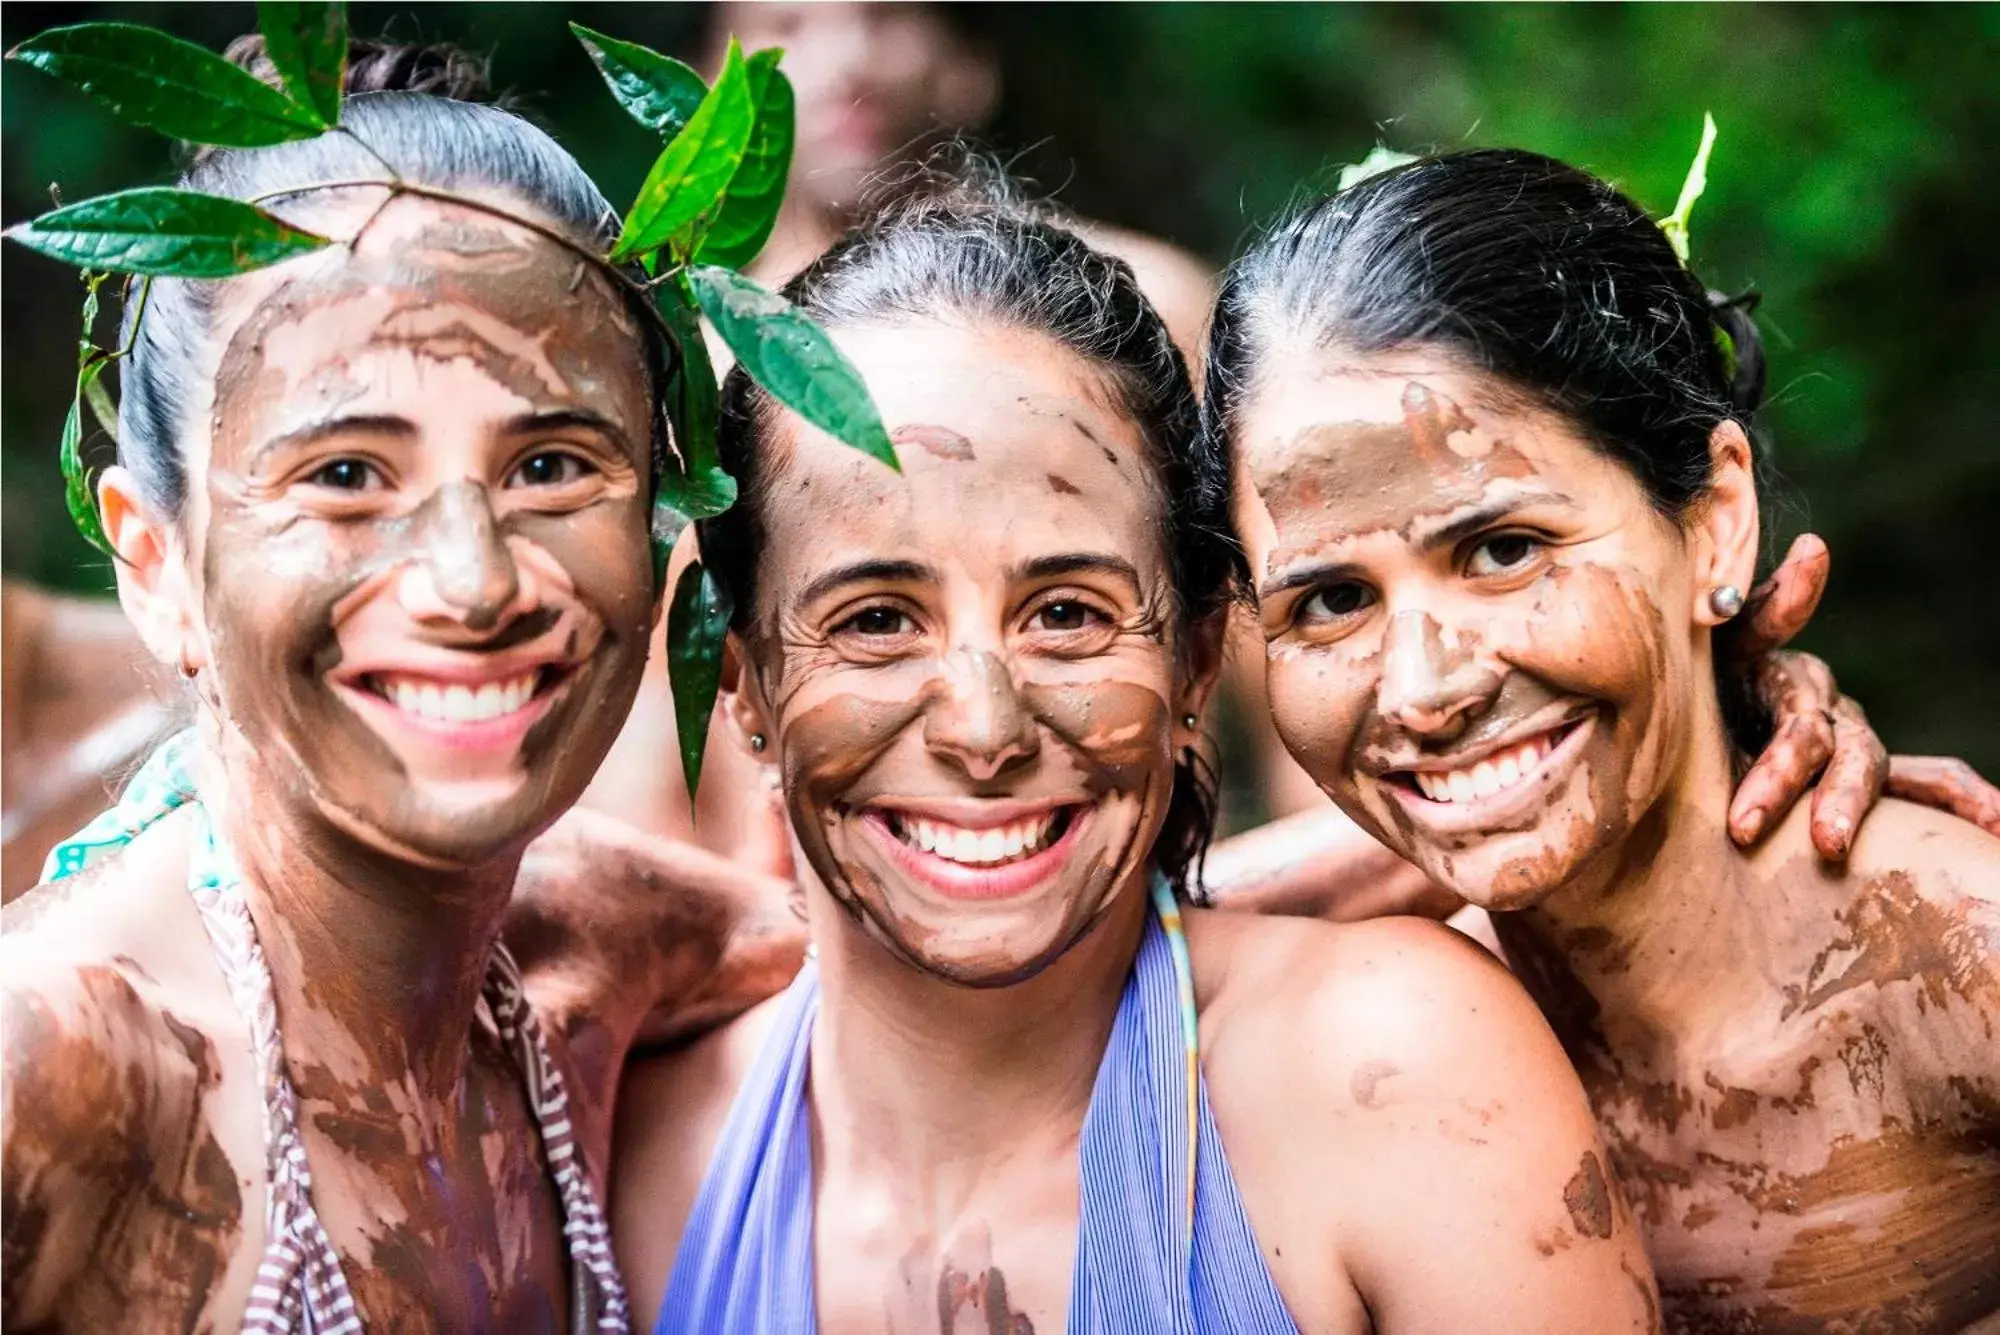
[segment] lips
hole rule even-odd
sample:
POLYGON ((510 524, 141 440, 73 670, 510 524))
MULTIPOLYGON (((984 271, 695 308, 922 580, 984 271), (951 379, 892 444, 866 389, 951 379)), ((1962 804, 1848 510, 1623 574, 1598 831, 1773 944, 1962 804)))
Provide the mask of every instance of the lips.
POLYGON ((1390 771, 1381 776, 1384 787, 1419 824, 1439 835, 1463 836, 1512 827, 1563 785, 1580 760, 1586 740, 1598 721, 1593 713, 1569 719, 1454 766, 1432 763, 1425 768, 1390 771))
POLYGON ((1407 771, 1409 779, 1424 796, 1435 803, 1469 802, 1477 798, 1490 797, 1531 777, 1565 734, 1567 728, 1557 728, 1467 766, 1448 770, 1407 771))
POLYGON ((986 821, 975 815, 871 806, 860 813, 859 822, 882 845, 890 858, 911 879, 952 899, 998 899, 1024 894, 1045 883, 1067 861, 1095 807, 1085 804, 1064 804, 1023 812, 1005 812, 1006 819, 986 821))
POLYGON ((552 675, 550 669, 536 669, 505 680, 478 683, 442 682, 436 679, 401 673, 376 673, 366 676, 366 685, 404 712, 428 721, 447 723, 482 722, 497 719, 524 709, 536 694, 546 676, 552 675))

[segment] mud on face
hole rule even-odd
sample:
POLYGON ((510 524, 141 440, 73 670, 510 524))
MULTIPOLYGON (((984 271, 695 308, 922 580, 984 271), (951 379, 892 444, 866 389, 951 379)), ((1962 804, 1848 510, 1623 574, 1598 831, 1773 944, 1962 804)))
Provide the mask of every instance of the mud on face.
POLYGON ((1273 717, 1290 751, 1347 813, 1439 881, 1486 908, 1519 909, 1578 879, 1608 878, 1619 850, 1644 814, 1672 788, 1686 762, 1697 688, 1708 691, 1706 634, 1680 611, 1692 605, 1690 560, 1682 531, 1654 511, 1637 481, 1557 419, 1492 381, 1416 352, 1356 363, 1318 352, 1280 356, 1245 410, 1239 440, 1239 520, 1259 587, 1273 717))
POLYGON ((191 431, 189 535, 197 560, 207 663, 201 687, 230 747, 276 799, 375 848, 434 865, 474 864, 532 836, 583 790, 636 692, 654 607, 647 528, 651 393, 637 331, 608 282, 573 254, 524 230, 457 207, 402 198, 384 208, 351 254, 336 250, 247 281, 231 291, 208 431, 191 431))
POLYGON ((1190 689, 1179 669, 1171 574, 1158 532, 1159 503, 1135 428, 1116 411, 1089 366, 1042 336, 924 324, 836 332, 894 430, 904 471, 899 477, 797 422, 786 423, 790 455, 767 489, 760 597, 746 642, 759 730, 771 735, 798 844, 814 877, 868 935, 913 967, 971 986, 1005 985, 1040 971, 1089 931, 1119 897, 1143 893, 1140 877, 1172 792, 1177 716, 1190 689))

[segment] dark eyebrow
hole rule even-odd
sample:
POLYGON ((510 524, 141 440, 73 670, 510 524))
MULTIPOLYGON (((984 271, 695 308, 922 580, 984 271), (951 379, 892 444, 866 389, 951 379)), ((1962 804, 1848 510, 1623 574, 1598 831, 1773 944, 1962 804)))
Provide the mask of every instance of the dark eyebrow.
POLYGON ((413 438, 419 433, 416 425, 406 418, 387 414, 336 414, 266 441, 253 452, 249 461, 253 466, 272 453, 309 446, 330 435, 353 433, 379 435, 405 439, 413 438))
POLYGON ((1140 583, 1138 571, 1132 563, 1114 555, 1099 553, 1073 553, 1035 558, 1010 570, 1010 582, 1047 580, 1082 572, 1110 573, 1121 576, 1136 586, 1140 583))
POLYGON ((586 409, 573 408, 538 411, 520 415, 509 420, 502 429, 509 435, 519 435, 570 428, 579 428, 595 431, 606 436, 619 446, 630 451, 631 443, 623 430, 607 418, 586 409))
POLYGON ((1532 505, 1557 505, 1571 509, 1575 508, 1574 502, 1560 493, 1539 488, 1531 488, 1513 492, 1460 514, 1435 528, 1416 527, 1412 535, 1420 546, 1426 550, 1455 545, 1459 542, 1519 509, 1532 505))
POLYGON ((833 568, 809 582, 797 599, 799 605, 809 605, 844 585, 865 582, 937 582, 938 574, 932 567, 913 561, 884 559, 863 561, 833 568))
POLYGON ((1258 586, 1258 597, 1260 601, 1272 599, 1298 588, 1328 584, 1341 575, 1353 572, 1355 568, 1350 563, 1331 562, 1293 568, 1282 576, 1258 586))

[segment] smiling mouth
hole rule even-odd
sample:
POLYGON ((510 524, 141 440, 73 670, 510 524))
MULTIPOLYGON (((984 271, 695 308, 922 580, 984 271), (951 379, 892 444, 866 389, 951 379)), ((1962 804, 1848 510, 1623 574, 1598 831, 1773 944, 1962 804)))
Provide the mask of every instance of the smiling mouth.
POLYGON ((473 685, 399 673, 368 673, 359 680, 362 688, 403 712, 430 723, 457 724, 490 722, 521 712, 552 690, 568 673, 556 665, 546 665, 515 677, 473 685))
POLYGON ((1504 793, 1534 778, 1549 757, 1583 722, 1575 719, 1465 766, 1447 770, 1408 770, 1393 772, 1387 778, 1430 802, 1446 805, 1469 803, 1504 793))
POLYGON ((964 867, 992 868, 1026 860, 1063 839, 1080 807, 1066 806, 1003 825, 974 829, 894 810, 879 809, 875 812, 896 839, 909 848, 964 867))

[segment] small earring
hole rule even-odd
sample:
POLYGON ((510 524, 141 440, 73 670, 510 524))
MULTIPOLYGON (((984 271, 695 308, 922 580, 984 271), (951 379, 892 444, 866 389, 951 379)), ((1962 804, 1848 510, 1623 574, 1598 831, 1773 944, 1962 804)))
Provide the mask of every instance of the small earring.
POLYGON ((1198 726, 1198 717, 1192 713, 1187 713, 1182 716, 1182 723, 1185 728, 1192 730, 1198 726))
POLYGON ((765 735, 760 732, 752 734, 749 740, 753 751, 761 754, 766 749, 767 741, 765 735))
POLYGON ((1744 598, 1742 592, 1734 585, 1723 585, 1711 591, 1708 600, 1711 611, 1718 617, 1726 621, 1736 616, 1744 607, 1744 598))

